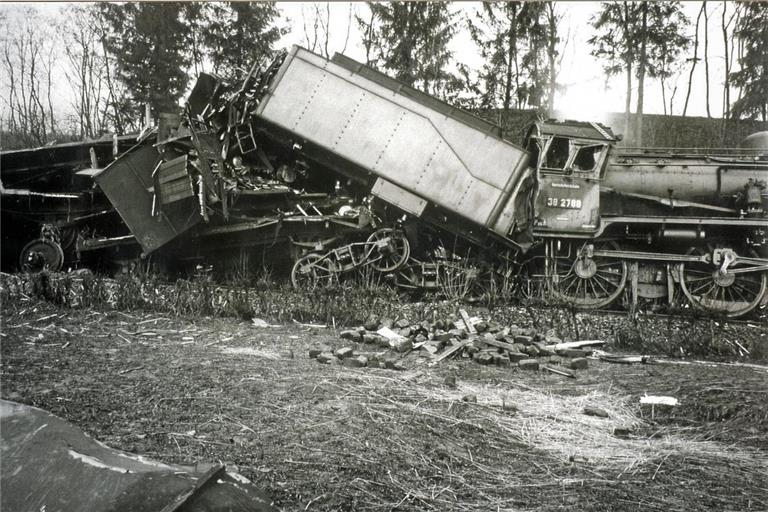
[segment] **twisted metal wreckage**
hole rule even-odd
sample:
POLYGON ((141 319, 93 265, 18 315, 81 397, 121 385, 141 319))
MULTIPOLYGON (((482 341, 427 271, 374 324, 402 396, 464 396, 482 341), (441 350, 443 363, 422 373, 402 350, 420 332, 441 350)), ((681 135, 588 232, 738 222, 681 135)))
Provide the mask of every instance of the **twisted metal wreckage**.
POLYGON ((764 304, 768 295, 768 133, 748 137, 740 149, 715 150, 617 147, 618 138, 607 127, 595 123, 546 121, 532 124, 520 146, 503 139, 500 128, 339 54, 328 60, 296 46, 271 61, 254 65, 243 81, 228 83, 206 73, 199 76, 181 116, 161 115, 159 127, 134 138, 116 138, 110 141, 3 153, 3 226, 17 225, 16 233, 44 233, 34 240, 3 232, 22 268, 61 268, 65 263, 124 262, 155 255, 174 263, 230 260, 260 251, 272 261, 290 261, 294 286, 326 283, 356 269, 373 269, 406 289, 458 288, 464 291, 511 285, 522 295, 533 289, 580 308, 601 308, 615 302, 677 304, 727 316, 743 316, 764 304))

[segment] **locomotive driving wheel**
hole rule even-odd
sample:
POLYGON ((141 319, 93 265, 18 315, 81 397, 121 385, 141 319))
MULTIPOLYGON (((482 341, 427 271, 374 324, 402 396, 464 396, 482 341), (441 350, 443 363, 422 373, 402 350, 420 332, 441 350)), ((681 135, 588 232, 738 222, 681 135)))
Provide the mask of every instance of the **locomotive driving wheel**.
MULTIPOLYGON (((682 263, 680 273, 680 284, 685 295, 696 308, 716 314, 732 318, 741 316, 751 311, 761 303, 768 287, 768 272, 731 272, 727 267, 724 273, 720 265, 711 263, 682 263)), ((694 248, 688 254, 702 255, 712 253, 712 249, 694 248)))
POLYGON ((380 272, 390 272, 399 268, 407 261, 410 255, 410 245, 404 234, 400 231, 388 228, 384 228, 376 231, 369 236, 367 243, 372 244, 367 257, 372 260, 371 265, 374 269, 380 272))
POLYGON ((32 241, 25 245, 21 252, 19 262, 21 269, 26 272, 40 272, 44 270, 58 271, 62 268, 64 260, 64 254, 60 245, 55 241, 43 238, 32 241))
POLYGON ((332 283, 336 273, 333 263, 330 259, 326 258, 319 254, 315 253, 310 253, 296 261, 291 272, 291 280, 294 287, 298 289, 307 288, 313 288, 319 285, 328 285, 332 283))
POLYGON ((552 296, 579 309, 596 309, 606 306, 615 300, 623 291, 627 276, 627 266, 624 261, 614 258, 592 255, 596 250, 617 250, 618 246, 611 241, 582 243, 574 242, 560 242, 553 242, 551 274, 552 296))

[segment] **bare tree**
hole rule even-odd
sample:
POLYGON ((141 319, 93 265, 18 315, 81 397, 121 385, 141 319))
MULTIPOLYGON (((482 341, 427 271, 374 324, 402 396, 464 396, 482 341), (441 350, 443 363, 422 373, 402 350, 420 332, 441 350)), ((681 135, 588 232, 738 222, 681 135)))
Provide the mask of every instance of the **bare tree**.
POLYGON ((707 0, 702 1, 702 6, 704 13, 704 55, 705 77, 705 97, 707 117, 711 117, 710 106, 710 79, 708 55, 708 34, 709 30, 708 25, 708 19, 707 0))
POLYGON ((693 56, 690 60, 692 61, 687 87, 687 91, 682 116, 686 116, 688 106, 692 87, 694 72, 697 64, 699 60, 698 56, 699 40, 699 36, 698 36, 701 17, 704 12, 706 6, 703 2, 697 17, 694 34, 694 41, 693 56))
POLYGON ((302 3, 301 10, 302 14, 303 30, 307 49, 314 52, 317 47, 319 39, 319 26, 320 22, 317 13, 317 8, 316 4, 313 4, 310 9, 306 4, 302 3), (308 19, 311 19, 311 33, 307 23, 308 19), (311 10, 311 14, 307 14, 307 10, 311 10))
POLYGON ((359 15, 354 16, 362 35, 362 41, 366 54, 366 65, 375 65, 376 59, 374 51, 375 49, 375 43, 379 36, 376 25, 376 16, 373 10, 369 9, 369 18, 366 19, 359 15))
POLYGON ((121 135, 131 131, 139 131, 142 121, 132 113, 129 92, 126 87, 118 78, 116 58, 109 51, 108 39, 110 35, 109 22, 103 10, 95 7, 99 4, 92 4, 94 11, 93 21, 98 35, 101 52, 105 59, 104 76, 107 92, 107 98, 104 107, 104 115, 109 119, 109 123, 117 134, 121 135))
MULTIPOLYGON (((312 51, 319 51, 325 58, 330 58, 332 53, 331 42, 331 36, 332 32, 331 25, 331 2, 314 3, 310 6, 302 4, 302 15, 304 38, 308 49, 312 51)), ((340 51, 344 53, 348 45, 354 12, 353 4, 347 3, 347 20, 345 34, 344 44, 340 51)))
MULTIPOLYGON (((546 34, 546 41, 547 45, 546 49, 548 69, 548 84, 547 109, 550 115, 554 112, 554 99, 557 86, 557 77, 558 69, 562 61, 564 51, 560 53, 558 60, 558 45, 561 41, 558 31, 558 28, 562 19, 562 14, 557 13, 555 7, 555 2, 546 2, 545 16, 546 34)), ((568 38, 567 36, 564 43, 567 44, 568 38)))
POLYGON ((723 37, 724 51, 724 78, 723 101, 723 118, 727 120, 730 116, 730 77, 732 69, 733 43, 734 39, 731 27, 732 22, 737 19, 740 11, 740 5, 736 4, 732 13, 727 17, 728 5, 730 4, 724 0, 721 21, 721 29, 723 37))
POLYGON ((98 29, 94 22, 92 6, 70 6, 62 9, 62 20, 57 27, 58 35, 64 43, 66 58, 64 63, 66 76, 75 96, 73 103, 76 119, 76 127, 80 137, 94 137, 108 130, 108 99, 109 91, 106 81, 106 70, 107 62, 101 47, 98 29))
POLYGON ((52 70, 54 66, 54 42, 48 31, 44 30, 38 13, 33 9, 25 9, 18 17, 18 23, 4 23, 5 32, 0 36, 0 70, 5 79, 6 96, 2 98, 5 107, 3 115, 10 142, 15 145, 42 145, 54 139, 58 131, 58 125, 53 108, 52 91, 52 70))

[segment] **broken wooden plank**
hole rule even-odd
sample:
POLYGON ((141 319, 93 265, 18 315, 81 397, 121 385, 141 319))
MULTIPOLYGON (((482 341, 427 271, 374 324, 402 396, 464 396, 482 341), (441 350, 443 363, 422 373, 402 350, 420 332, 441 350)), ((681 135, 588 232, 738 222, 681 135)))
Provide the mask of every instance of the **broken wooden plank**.
POLYGON ((575 374, 568 370, 555 368, 546 365, 542 365, 541 368, 542 369, 551 373, 552 373, 570 378, 576 378, 575 374))
POLYGON ((667 396, 653 396, 645 395, 640 398, 640 404, 649 405, 660 405, 675 406, 679 404, 678 398, 667 396))
POLYGON ((159 179, 159 183, 162 185, 183 178, 188 178, 188 172, 185 165, 180 167, 167 169, 162 169, 159 179))
POLYGON ((643 364, 651 362, 650 356, 642 355, 632 355, 624 356, 608 354, 599 354, 598 359, 608 362, 624 364, 643 363, 643 364))
POLYGON ((119 372, 120 375, 126 374, 131 372, 136 371, 143 369, 144 369, 144 366, 136 366, 138 367, 133 367, 125 369, 119 372))
POLYGON ((188 190, 181 191, 177 193, 165 195, 162 196, 161 204, 166 205, 164 204, 169 204, 194 196, 194 191, 190 189, 188 190))
POLYGON ((476 340, 488 345, 503 349, 512 352, 518 352, 518 349, 512 344, 500 341, 490 338, 484 338, 486 337, 476 340))
POLYGON ((438 363, 445 359, 450 357, 461 350, 463 350, 470 342, 470 340, 464 340, 457 344, 447 349, 439 356, 434 359, 430 364, 433 365, 438 363))
POLYGON ((478 333, 474 326, 468 314, 465 309, 460 309, 459 312, 463 321, 466 326, 468 332, 472 334, 478 333))
POLYGON ((600 340, 583 340, 581 341, 567 342, 551 345, 547 345, 546 348, 550 350, 559 350, 592 346, 604 345, 607 342, 600 340))

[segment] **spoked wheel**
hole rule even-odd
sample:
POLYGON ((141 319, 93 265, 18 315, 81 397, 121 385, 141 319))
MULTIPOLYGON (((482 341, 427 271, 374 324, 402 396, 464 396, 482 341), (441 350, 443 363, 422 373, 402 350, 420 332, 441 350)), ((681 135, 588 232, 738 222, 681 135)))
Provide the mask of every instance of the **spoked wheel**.
MULTIPOLYGON (((712 313, 732 318, 744 315, 758 306, 764 298, 768 287, 768 272, 758 272, 735 273, 727 271, 722 274, 716 264, 696 262, 683 264, 681 268, 681 287, 688 300, 697 308, 712 313)), ((698 248, 688 252, 700 255, 705 253, 704 249, 698 248)))
POLYGON ((424 287, 424 281, 422 273, 423 265, 422 263, 414 260, 412 260, 396 270, 394 281, 395 285, 401 288, 409 290, 416 290, 424 287))
POLYGON ((370 235, 367 241, 372 246, 368 255, 368 259, 375 260, 370 264, 373 268, 381 272, 390 272, 395 270, 402 266, 408 259, 410 255, 410 245, 407 239, 403 233, 397 230, 386 228, 375 231, 370 235))
POLYGON ((553 251, 552 278, 552 294, 555 298, 570 304, 579 309, 595 309, 607 306, 621 295, 625 285, 627 276, 627 266, 624 261, 608 257, 593 257, 589 248, 590 244, 594 246, 594 250, 615 250, 619 248, 614 242, 607 242, 564 243, 561 250, 553 251))
POLYGON ((319 285, 327 285, 332 283, 336 273, 332 261, 316 253, 310 253, 297 261, 294 265, 291 272, 291 280, 294 287, 298 289, 305 288, 313 288, 319 285))
POLYGON ((59 228, 59 238, 58 236, 59 243, 63 251, 69 251, 75 247, 75 244, 80 233, 77 227, 72 226, 70 227, 59 228))
POLYGON ((521 266, 518 272, 514 275, 510 276, 508 270, 502 280, 505 285, 501 288, 505 294, 510 296, 519 298, 523 301, 529 301, 535 299, 541 299, 543 295, 542 281, 540 275, 536 277, 533 270, 529 264, 521 266))
POLYGON ((479 264, 463 262, 458 264, 447 262, 440 266, 439 276, 440 288, 448 297, 464 299, 479 299, 490 292, 490 281, 492 277, 490 269, 486 268, 479 264))
POLYGON ((62 268, 64 260, 64 254, 60 245, 53 241, 41 238, 32 241, 25 245, 21 252, 19 261, 20 267, 23 271, 35 273, 44 270, 58 271, 62 268))

